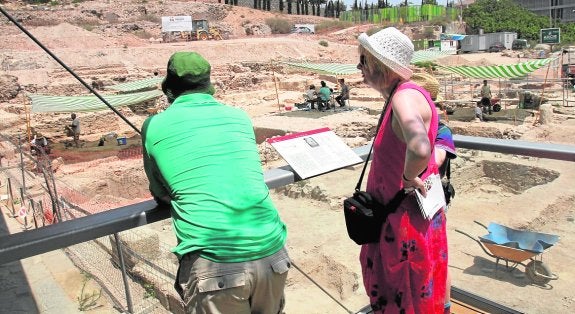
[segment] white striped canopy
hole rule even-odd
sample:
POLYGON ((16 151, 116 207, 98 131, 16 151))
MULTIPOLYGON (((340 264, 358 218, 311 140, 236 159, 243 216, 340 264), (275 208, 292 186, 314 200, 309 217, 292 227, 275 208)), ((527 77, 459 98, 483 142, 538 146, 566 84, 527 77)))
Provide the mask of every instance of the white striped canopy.
POLYGON ((115 85, 110 86, 106 86, 106 89, 110 89, 119 91, 124 92, 132 92, 141 90, 156 86, 156 85, 163 80, 163 77, 159 77, 155 76, 150 78, 145 79, 136 81, 123 83, 115 85))
MULTIPOLYGON (((54 96, 35 94, 29 94, 32 105, 32 112, 72 112, 95 111, 106 109, 108 108, 100 99, 95 96, 54 96)), ((155 90, 143 92, 117 95, 101 95, 111 106, 116 107, 124 106, 141 103, 164 95, 161 91, 155 90)))
POLYGON ((430 61, 443 57, 451 55, 453 55, 453 52, 435 50, 433 49, 429 49, 427 50, 421 50, 415 51, 412 57, 411 64, 414 64, 419 62, 423 62, 430 61))
MULTIPOLYGON (((348 75, 355 74, 360 72, 357 68, 357 64, 326 63, 313 63, 305 62, 301 63, 289 62, 285 62, 285 64, 296 67, 298 67, 318 72, 323 73, 334 75, 348 75)), ((443 57, 450 55, 450 53, 444 51, 432 50, 421 50, 415 52, 412 59, 411 63, 434 60, 438 58, 443 57)))
POLYGON ((285 64, 296 67, 312 70, 317 72, 335 75, 346 75, 355 74, 361 72, 357 68, 357 64, 351 64, 329 63, 310 63, 306 62, 300 63, 289 62, 285 62, 285 64))
POLYGON ((462 75, 463 76, 473 78, 514 78, 523 77, 532 72, 546 65, 554 59, 552 58, 547 58, 534 61, 523 62, 518 64, 504 65, 480 66, 438 66, 438 68, 462 75))

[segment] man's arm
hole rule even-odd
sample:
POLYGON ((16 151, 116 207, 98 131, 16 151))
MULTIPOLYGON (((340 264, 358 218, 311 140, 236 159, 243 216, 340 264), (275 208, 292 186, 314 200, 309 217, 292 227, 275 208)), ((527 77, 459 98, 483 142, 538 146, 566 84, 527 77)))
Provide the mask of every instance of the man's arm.
POLYGON ((342 89, 342 95, 344 99, 349 99, 349 87, 346 85, 344 85, 342 89))
POLYGON ((146 131, 149 120, 146 120, 142 128, 142 141, 143 159, 144 169, 149 181, 149 189, 151 193, 154 197, 157 202, 162 202, 170 205, 171 199, 170 192, 166 187, 164 183, 165 181, 152 157, 147 152, 145 143, 146 139, 146 131))

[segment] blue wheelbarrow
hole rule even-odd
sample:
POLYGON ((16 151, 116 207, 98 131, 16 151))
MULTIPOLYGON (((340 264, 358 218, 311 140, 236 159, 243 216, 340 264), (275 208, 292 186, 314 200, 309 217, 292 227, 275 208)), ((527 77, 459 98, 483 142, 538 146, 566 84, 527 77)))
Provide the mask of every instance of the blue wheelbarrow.
POLYGON ((486 229, 490 232, 485 236, 474 237, 467 233, 456 228, 455 231, 468 237, 477 242, 485 253, 491 257, 496 259, 496 271, 500 260, 506 261, 506 268, 512 271, 519 265, 523 265, 527 276, 532 282, 538 285, 545 286, 549 281, 558 279, 557 275, 552 273, 549 267, 542 262, 542 253, 548 248, 554 245, 560 238, 556 235, 518 230, 494 223, 490 223, 488 227, 477 221, 473 221, 486 229), (530 261, 525 265, 526 260, 530 261))

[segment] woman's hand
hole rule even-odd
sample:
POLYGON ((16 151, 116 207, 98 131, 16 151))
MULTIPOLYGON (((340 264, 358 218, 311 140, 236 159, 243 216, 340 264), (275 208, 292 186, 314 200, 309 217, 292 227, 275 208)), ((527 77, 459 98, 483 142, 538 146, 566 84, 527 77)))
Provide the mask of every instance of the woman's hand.
POLYGON ((426 197, 427 193, 426 189, 425 188, 424 183, 422 179, 418 177, 413 178, 415 179, 408 180, 404 175, 402 179, 404 189, 406 193, 411 192, 417 189, 419 190, 423 197, 426 197))

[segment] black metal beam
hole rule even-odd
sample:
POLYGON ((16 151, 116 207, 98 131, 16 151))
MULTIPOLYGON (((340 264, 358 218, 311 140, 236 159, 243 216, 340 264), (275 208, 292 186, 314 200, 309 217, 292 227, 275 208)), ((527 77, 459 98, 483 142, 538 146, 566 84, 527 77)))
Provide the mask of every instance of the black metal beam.
MULTIPOLYGON (((147 201, 68 221, 63 222, 37 229, 6 236, 0 238, 0 265, 9 262, 29 257, 130 229, 168 218, 170 210, 157 208, 155 201, 147 201)), ((575 146, 508 140, 497 140, 485 138, 455 135, 454 139, 458 147, 511 154, 515 154, 571 161, 575 161, 575 146)), ((289 165, 269 170, 264 173, 264 178, 269 188, 275 188, 287 185, 301 180, 289 165)), ((369 150, 369 145, 353 149, 364 160, 369 150)))
POLYGON ((523 313, 498 303, 474 294, 465 290, 452 286, 451 289, 451 299, 459 301, 465 304, 486 312, 486 313, 497 314, 519 314, 523 313))
POLYGON ((532 142, 519 140, 497 139, 480 137, 476 137, 460 135, 454 135, 454 141, 457 148, 464 148, 478 150, 520 155, 543 158, 575 162, 575 146, 558 144, 532 142))

